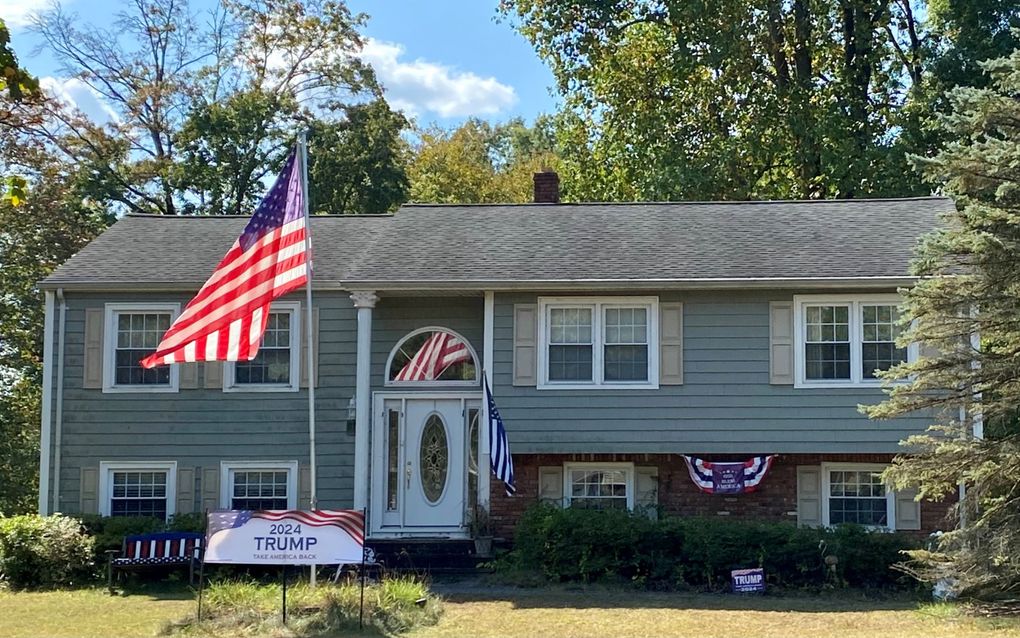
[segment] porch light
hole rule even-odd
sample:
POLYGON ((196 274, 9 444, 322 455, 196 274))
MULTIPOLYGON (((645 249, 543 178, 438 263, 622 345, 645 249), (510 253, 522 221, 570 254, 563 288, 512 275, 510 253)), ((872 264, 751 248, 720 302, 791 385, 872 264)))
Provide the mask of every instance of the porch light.
POLYGON ((356 423, 356 403, 355 398, 353 395, 349 400, 347 407, 347 413, 346 424, 347 434, 352 435, 355 433, 356 423))

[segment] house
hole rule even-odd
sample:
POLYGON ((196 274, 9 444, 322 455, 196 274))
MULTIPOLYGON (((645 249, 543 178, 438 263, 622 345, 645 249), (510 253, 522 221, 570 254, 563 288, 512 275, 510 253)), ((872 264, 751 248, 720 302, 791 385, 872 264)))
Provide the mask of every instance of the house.
POLYGON ((633 508, 654 505, 672 514, 722 516, 826 525, 846 521, 921 533, 943 527, 946 507, 887 490, 878 477, 904 438, 929 426, 928 414, 882 422, 867 419, 857 407, 883 399, 874 371, 919 355, 916 347, 896 347, 897 288, 913 284, 908 265, 916 240, 954 206, 944 198, 825 201, 558 204, 558 178, 545 172, 536 176, 537 203, 524 205, 406 205, 393 215, 312 217, 314 375, 306 374, 303 293, 275 303, 259 358, 249 363, 194 363, 144 370, 138 366, 245 226, 245 218, 125 216, 41 283, 47 299, 40 511, 163 516, 219 508, 308 508, 310 488, 307 388, 314 385, 317 415, 318 507, 366 509, 371 538, 467 538, 470 512, 487 506, 499 534, 509 536, 519 514, 539 498, 569 506, 633 508), (723 462, 777 454, 757 492, 725 495, 699 492, 688 472, 685 454, 723 462), (510 497, 487 470, 486 428, 480 430, 483 370, 506 424, 517 477, 518 495, 510 497), (435 379, 400 374, 436 332, 462 345, 463 353, 435 379))

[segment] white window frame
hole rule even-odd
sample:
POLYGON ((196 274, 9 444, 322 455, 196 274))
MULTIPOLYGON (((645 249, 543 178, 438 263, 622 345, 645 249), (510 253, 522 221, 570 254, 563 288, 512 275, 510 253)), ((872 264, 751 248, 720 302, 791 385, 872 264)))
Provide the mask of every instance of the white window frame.
MULTIPOLYGON (((821 463, 822 477, 822 522, 827 527, 834 526, 830 521, 830 497, 831 472, 836 471, 883 471, 889 466, 884 464, 854 463, 821 463)), ((895 492, 886 483, 886 508, 887 526, 867 525, 867 529, 886 531, 895 531, 895 492)))
POLYGON ((609 296, 605 297, 539 297, 538 302, 539 308, 537 362, 539 377, 536 389, 543 390, 618 389, 635 389, 646 390, 659 388, 659 297, 637 297, 609 296), (550 381, 548 377, 549 321, 550 310, 554 308, 592 308, 593 324, 593 381, 550 381), (604 354, 605 342, 604 309, 618 306, 622 308, 645 307, 648 313, 647 345, 648 349, 648 379, 644 381, 604 381, 604 354))
POLYGON ((165 471, 167 478, 166 492, 167 506, 167 521, 176 514, 177 486, 177 461, 102 461, 99 465, 99 492, 100 498, 99 513, 104 516, 111 516, 112 491, 113 485, 112 474, 117 471, 138 472, 156 472, 165 471))
POLYGON ((475 350, 468 339, 458 332, 443 326, 427 326, 412 331, 403 336, 391 350, 387 358, 384 370, 384 386, 389 387, 413 387, 417 388, 440 387, 478 387, 480 383, 481 367, 479 359, 475 350), (475 368, 475 380, 443 380, 421 381, 398 381, 389 379, 390 370, 394 359, 402 346, 410 339, 423 333, 429 333, 438 331, 446 332, 458 339, 465 344, 472 358, 472 362, 475 368))
POLYGON ((635 488, 636 490, 634 464, 630 462, 568 462, 563 464, 563 502, 565 507, 569 507, 571 503, 572 470, 624 470, 627 487, 627 511, 633 511, 636 501, 635 488))
POLYGON ((220 506, 225 509, 231 509, 231 504, 233 489, 232 481, 233 471, 239 470, 244 471, 275 471, 286 470, 288 474, 287 486, 288 492, 287 500, 288 504, 287 509, 298 509, 298 461, 266 460, 268 461, 221 461, 220 468, 220 506))
POLYGON ((180 368, 179 364, 170 364, 170 385, 116 385, 115 355, 117 343, 117 318, 119 314, 162 312, 169 312, 171 316, 171 325, 180 313, 180 303, 148 302, 128 303, 105 303, 104 308, 103 373, 103 393, 175 393, 179 391, 180 368))
MULTIPOLYGON (((826 295, 794 295, 795 375, 795 388, 838 388, 881 387, 883 379, 864 378, 861 369, 863 334, 863 324, 862 307, 870 305, 894 305, 898 307, 904 302, 900 294, 887 294, 846 295, 842 296, 826 295), (806 379, 806 330, 805 307, 816 305, 840 305, 849 307, 850 367, 850 379, 806 379)), ((915 342, 907 346, 907 362, 915 362, 918 356, 918 347, 915 342)))
POLYGON ((280 384, 246 384, 240 385, 236 383, 236 362, 225 362, 223 377, 223 391, 229 393, 264 392, 296 392, 300 389, 301 373, 301 348, 303 331, 301 303, 296 301, 276 302, 271 305, 270 313, 286 312, 291 314, 290 339, 290 383, 286 385, 280 384))

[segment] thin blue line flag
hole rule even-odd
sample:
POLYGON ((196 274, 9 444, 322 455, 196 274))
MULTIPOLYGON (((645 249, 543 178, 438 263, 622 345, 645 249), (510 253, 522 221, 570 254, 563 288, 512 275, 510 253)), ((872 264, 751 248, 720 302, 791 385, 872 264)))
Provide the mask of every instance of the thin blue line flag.
POLYGON ((513 496, 516 491, 512 458, 510 452, 505 427, 494 400, 486 377, 484 383, 485 394, 488 407, 488 419, 490 454, 490 463, 493 474, 504 482, 507 496, 513 496))

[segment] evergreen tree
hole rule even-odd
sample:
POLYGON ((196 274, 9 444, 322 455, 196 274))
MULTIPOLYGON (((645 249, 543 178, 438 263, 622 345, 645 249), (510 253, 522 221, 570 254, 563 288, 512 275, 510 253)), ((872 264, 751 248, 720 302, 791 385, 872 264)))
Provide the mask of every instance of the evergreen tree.
POLYGON ((937 549, 913 554, 919 575, 932 579, 949 575, 957 579, 961 594, 980 598, 1015 597, 1020 588, 1020 437, 1016 416, 1020 397, 1020 49, 1008 56, 981 64, 991 81, 987 88, 960 88, 950 93, 951 112, 941 118, 952 143, 932 158, 918 161, 927 178, 943 183, 959 208, 942 229, 923 240, 913 267, 921 282, 906 294, 903 341, 918 341, 929 355, 889 371, 900 383, 890 384, 888 400, 866 410, 872 417, 887 418, 927 409, 935 423, 928 432, 904 441, 909 454, 899 457, 887 475, 897 487, 919 485, 921 496, 933 498, 953 497, 962 484, 965 495, 957 507, 963 525, 941 537, 937 549))

